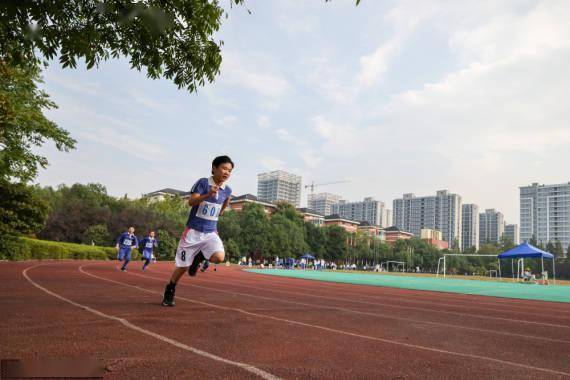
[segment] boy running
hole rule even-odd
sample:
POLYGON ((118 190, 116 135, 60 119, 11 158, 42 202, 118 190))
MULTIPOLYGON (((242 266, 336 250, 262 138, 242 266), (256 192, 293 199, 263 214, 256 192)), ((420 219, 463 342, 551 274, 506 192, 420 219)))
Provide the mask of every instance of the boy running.
POLYGON ((118 260, 123 261, 124 259, 124 264, 122 266, 121 271, 126 271, 126 268, 131 259, 131 255, 132 249, 138 246, 138 242, 137 238, 134 234, 135 229, 131 226, 128 231, 121 234, 117 239, 116 244, 116 248, 118 252, 118 260))
POLYGON ((231 195, 231 188, 226 184, 235 165, 228 156, 219 156, 212 161, 212 176, 208 178, 202 178, 196 182, 190 191, 191 195, 188 202, 191 209, 187 224, 178 245, 175 258, 176 267, 169 282, 166 286, 162 303, 163 306, 175 306, 174 300, 176 284, 187 269, 189 276, 195 276, 201 262, 206 259, 213 263, 219 263, 223 262, 225 255, 223 244, 217 233, 217 224, 218 218, 224 211, 229 204, 231 195))
POLYGON ((150 230, 148 235, 141 241, 142 253, 142 257, 145 262, 143 265, 142 270, 145 271, 147 266, 150 264, 153 254, 153 250, 158 247, 157 241, 155 237, 155 232, 152 230, 150 230))

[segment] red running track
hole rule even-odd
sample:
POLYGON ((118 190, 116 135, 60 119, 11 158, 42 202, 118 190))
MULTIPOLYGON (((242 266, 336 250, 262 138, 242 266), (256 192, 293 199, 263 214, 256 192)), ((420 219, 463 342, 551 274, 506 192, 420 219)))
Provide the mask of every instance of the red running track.
POLYGON ((127 273, 120 272, 114 262, 72 261, 0 263, 0 305, 3 317, 0 321, 0 358, 61 358, 95 356, 105 362, 107 378, 400 378, 563 378, 570 379, 570 306, 566 304, 521 300, 515 300, 291 279, 248 273, 236 267, 219 267, 217 272, 210 270, 193 278, 183 278, 177 289, 177 306, 171 309, 160 306, 162 292, 172 269, 172 263, 158 263, 142 273, 139 262, 132 262, 127 273))

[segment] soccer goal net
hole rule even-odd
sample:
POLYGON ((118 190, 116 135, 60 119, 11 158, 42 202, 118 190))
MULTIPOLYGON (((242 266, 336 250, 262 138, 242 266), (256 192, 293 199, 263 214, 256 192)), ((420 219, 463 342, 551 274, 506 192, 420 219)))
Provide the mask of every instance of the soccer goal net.
POLYGON ((384 270, 389 272, 392 271, 400 272, 404 270, 405 266, 405 262, 395 261, 386 261, 380 263, 380 267, 384 270))
POLYGON ((454 275, 478 276, 485 277, 494 277, 501 278, 501 275, 499 261, 497 255, 461 254, 443 254, 445 255, 438 260, 437 277, 441 274, 444 278, 447 274, 454 275))

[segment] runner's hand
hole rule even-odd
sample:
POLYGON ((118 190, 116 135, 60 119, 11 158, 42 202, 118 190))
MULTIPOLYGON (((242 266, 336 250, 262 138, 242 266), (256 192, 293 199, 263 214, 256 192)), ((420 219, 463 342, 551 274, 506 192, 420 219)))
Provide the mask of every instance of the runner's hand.
POLYGON ((212 185, 208 194, 211 196, 213 196, 218 193, 219 187, 217 185, 212 185))

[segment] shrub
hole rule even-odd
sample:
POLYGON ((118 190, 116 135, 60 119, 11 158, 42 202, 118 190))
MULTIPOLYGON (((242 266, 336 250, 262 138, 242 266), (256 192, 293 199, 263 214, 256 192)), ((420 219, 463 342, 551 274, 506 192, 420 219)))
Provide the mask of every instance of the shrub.
MULTIPOLYGON (((105 247, 41 240, 22 237, 17 239, 13 239, 2 254, 2 258, 10 260, 25 260, 66 259, 99 260, 112 260, 117 258, 117 251, 112 247, 105 247)), ((132 259, 135 260, 141 258, 137 249, 133 250, 132 259)))

